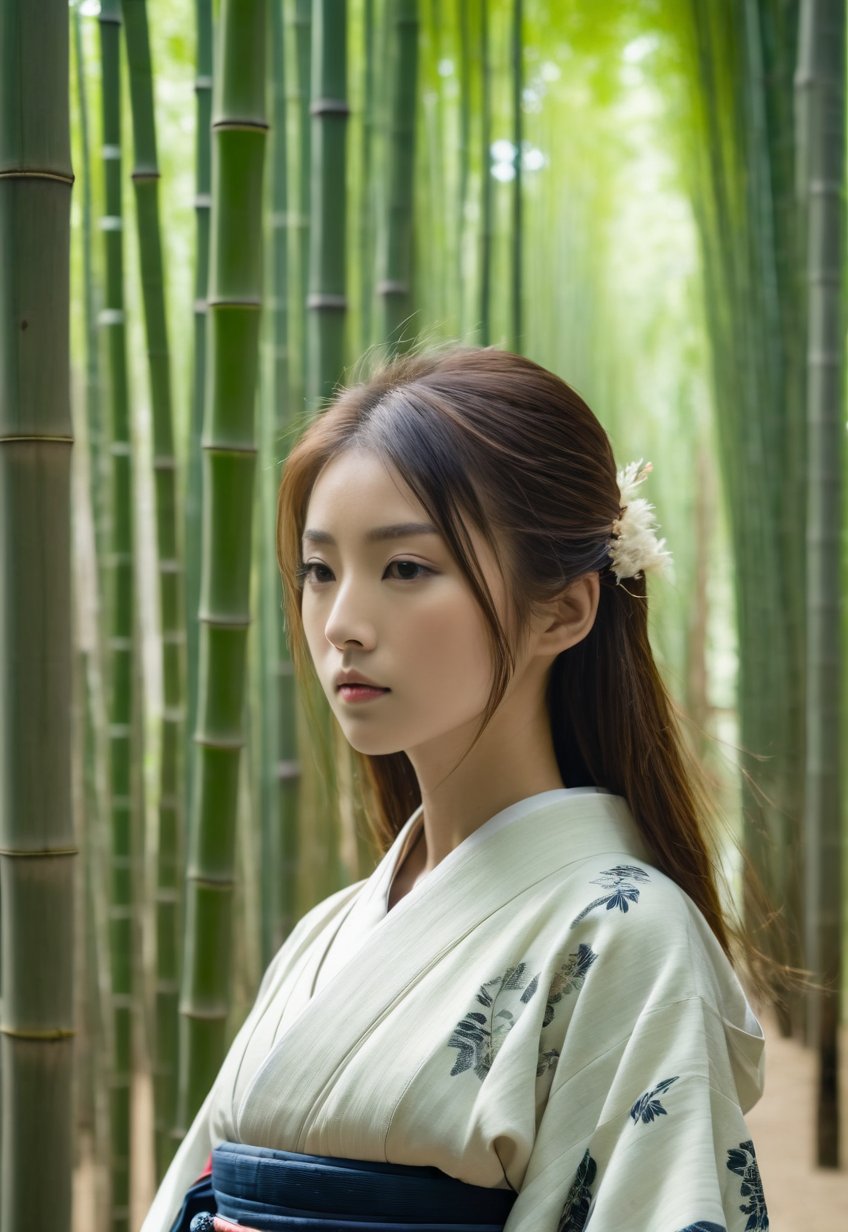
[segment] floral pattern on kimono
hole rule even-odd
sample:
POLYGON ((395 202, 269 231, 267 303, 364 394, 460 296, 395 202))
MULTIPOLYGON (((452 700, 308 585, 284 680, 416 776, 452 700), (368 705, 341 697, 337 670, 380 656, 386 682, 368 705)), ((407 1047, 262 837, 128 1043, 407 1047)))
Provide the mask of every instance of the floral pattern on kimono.
POLYGON ((526 977, 527 963, 522 962, 510 968, 502 975, 484 983, 477 992, 475 1000, 486 1012, 470 1010, 457 1025, 448 1042, 448 1046, 458 1050, 458 1055, 450 1072, 452 1077, 472 1068, 480 1081, 486 1077, 503 1042, 523 1009, 537 991, 539 977, 538 973, 531 978, 526 977), (502 1000, 510 1001, 506 1006, 502 1000))
MULTIPOLYGON (((488 1074, 501 1046, 526 1005, 538 991, 540 972, 528 979, 528 962, 521 962, 480 986, 474 1000, 487 1012, 472 1009, 457 1023, 447 1045, 458 1050, 450 1075, 455 1076, 471 1068, 481 1082, 488 1074)), ((542 1023, 542 1029, 549 1027, 554 1019, 557 1007, 564 997, 579 990, 597 956, 589 946, 581 944, 555 970, 549 986, 542 1023)), ((560 1051, 556 1048, 546 1048, 544 1042, 540 1040, 536 1073, 539 1078, 556 1063, 560 1051)))
POLYGON ((741 1196, 750 1200, 745 1204, 740 1205, 740 1210, 749 1217, 745 1225, 745 1232, 767 1232, 769 1224, 761 1179, 753 1142, 748 1140, 729 1150, 727 1164, 728 1169, 741 1178, 741 1196))
POLYGON ((597 1170, 597 1165, 587 1150, 577 1169, 577 1173, 567 1196, 557 1227, 557 1232, 583 1232, 588 1218, 592 1196, 592 1188, 597 1170))

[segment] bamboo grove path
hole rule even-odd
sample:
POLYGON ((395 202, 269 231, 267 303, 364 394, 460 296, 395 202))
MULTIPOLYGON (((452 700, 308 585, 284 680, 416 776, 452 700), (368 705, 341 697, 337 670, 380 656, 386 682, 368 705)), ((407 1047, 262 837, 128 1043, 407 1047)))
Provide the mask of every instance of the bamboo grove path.
MULTIPOLYGON (((825 1170, 813 1167, 815 1111, 815 1054, 794 1042, 781 1038, 773 1021, 764 1017, 763 1022, 767 1043, 766 1089, 763 1098, 746 1118, 756 1147, 768 1206, 772 1232, 844 1232, 848 1224, 848 1133, 842 1124, 841 1171, 825 1170)), ((842 1065, 842 1109, 848 1107, 848 1074, 842 1065)), ((848 1030, 843 1028, 840 1041, 842 1056, 848 1055, 848 1030)))
MULTIPOLYGON (((757 1150, 769 1210, 772 1232, 844 1232, 848 1224, 848 1127, 843 1128, 842 1171, 834 1172, 813 1168, 814 1080, 814 1054, 796 1043, 781 1039, 772 1020, 763 1020, 767 1038, 767 1085, 764 1097, 747 1119, 757 1150)), ((134 1148, 144 1154, 133 1174, 140 1182, 133 1195, 131 1228, 138 1228, 152 1199, 153 1174, 152 1151, 152 1100, 148 1082, 138 1078, 137 1116, 133 1129, 134 1148), (142 1144, 149 1141, 151 1148, 144 1151, 142 1144)), ((89 1151, 75 1177, 73 1232, 87 1232, 92 1227, 95 1174, 89 1151)), ((848 1107, 848 1067, 843 1066, 843 1107, 848 1107)), ((841 1044, 844 1055, 848 1055, 848 1030, 843 1030, 841 1044)))

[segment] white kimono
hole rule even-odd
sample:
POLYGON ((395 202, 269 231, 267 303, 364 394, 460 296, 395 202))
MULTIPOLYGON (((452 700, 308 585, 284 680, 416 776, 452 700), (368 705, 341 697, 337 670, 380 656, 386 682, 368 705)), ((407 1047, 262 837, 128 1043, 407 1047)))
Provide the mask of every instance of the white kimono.
POLYGON ((735 975, 700 911, 676 884, 655 869, 624 799, 596 788, 546 791, 512 805, 480 826, 387 912, 391 879, 423 822, 420 808, 410 817, 371 876, 328 897, 303 916, 268 967, 254 1004, 158 1191, 141 1232, 166 1232, 216 1143, 231 1141, 313 1154, 431 1166, 473 1185, 513 1189, 517 1194, 504 1232, 758 1232, 769 1227, 754 1150, 743 1116, 762 1094, 763 1035, 735 975))

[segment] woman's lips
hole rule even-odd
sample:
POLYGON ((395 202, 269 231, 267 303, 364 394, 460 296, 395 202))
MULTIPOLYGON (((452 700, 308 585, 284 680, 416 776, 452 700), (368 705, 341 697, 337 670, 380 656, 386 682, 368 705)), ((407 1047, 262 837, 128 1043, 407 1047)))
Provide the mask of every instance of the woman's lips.
POLYGON ((342 699, 349 702, 362 702, 372 700, 382 696, 391 690, 384 688, 380 688, 356 684, 343 685, 339 687, 338 692, 342 699))

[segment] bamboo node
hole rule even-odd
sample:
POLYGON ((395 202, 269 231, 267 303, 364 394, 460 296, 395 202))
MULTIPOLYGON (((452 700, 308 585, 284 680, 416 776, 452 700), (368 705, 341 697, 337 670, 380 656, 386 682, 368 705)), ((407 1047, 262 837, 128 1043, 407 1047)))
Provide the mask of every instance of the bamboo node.
POLYGON ((295 760, 289 759, 277 761, 277 777, 279 781, 283 781, 297 779, 301 776, 300 764, 295 760))
POLYGON ((74 856, 79 854, 79 848, 75 846, 59 847, 47 849, 16 849, 0 847, 0 856, 12 858, 34 858, 74 856))
POLYGON ((44 180, 61 183, 71 187, 74 182, 74 176, 55 172, 51 172, 29 168, 16 168, 0 172, 0 179, 17 180, 44 180))
POLYGON ((198 75, 195 80, 194 90, 197 91, 211 89, 214 81, 210 75, 198 75))
POLYGON ((189 1010, 180 1006, 180 1015, 192 1021, 220 1021, 226 1019, 228 1015, 228 1011, 219 1011, 212 1009, 206 1011, 195 1008, 189 1010))
POLYGON ((204 452, 217 453, 224 455, 242 454, 255 455, 259 452, 255 446, 247 444, 240 444, 233 442, 209 442, 205 440, 201 442, 201 447, 204 452))
POLYGON ((245 118, 233 118, 213 121, 211 127, 213 131, 222 132, 266 132, 269 128, 269 124, 264 120, 245 118))
POLYGON ((120 160, 121 156, 121 149, 120 145, 114 144, 104 144, 102 148, 102 158, 105 160, 120 160))
POLYGON ((345 116, 350 116, 350 108, 346 100, 342 99, 323 98, 319 98, 310 103, 309 112, 310 116, 319 116, 323 114, 333 114, 345 116))
POLYGON ((347 299, 344 295, 340 295, 317 293, 308 294, 307 301, 307 308, 311 310, 317 310, 326 309, 340 311, 346 311, 348 304, 347 299))
POLYGON ((377 283, 376 289, 376 293, 380 295, 387 295, 408 296, 410 289, 408 283, 398 281, 386 280, 382 280, 377 283))
POLYGON ((261 310, 262 305, 262 301, 260 297, 248 299, 242 298, 215 298, 207 297, 207 304, 209 307, 226 308, 246 308, 250 309, 261 310))
POLYGON ((159 180, 161 177, 159 170, 147 170, 143 171, 132 171, 131 178, 133 182, 154 182, 159 180))
POLYGON ((196 886, 201 886, 221 891, 231 892, 235 886, 235 879, 231 876, 214 876, 202 873, 194 868, 189 868, 186 878, 196 886))
POLYGON ((251 623, 251 618, 248 613, 244 616, 224 614, 216 614, 205 611, 200 611, 198 617, 199 621, 208 625, 213 625, 218 628, 239 630, 240 629, 248 629, 251 623))
POLYGON ((74 1038, 77 1034, 75 1030, 64 1028, 54 1028, 42 1030, 30 1029, 26 1030, 14 1028, 4 1023, 0 1023, 0 1035, 15 1039, 26 1040, 33 1042, 58 1042, 74 1038))
POLYGON ((99 226, 102 231, 122 231, 123 227, 123 218, 119 215, 103 215, 99 221, 99 226))
POLYGON ((12 434, 10 435, 0 435, 0 444, 5 443, 52 443, 73 444, 75 439, 71 436, 57 435, 12 434))
POLYGON ((245 744, 244 739, 239 737, 227 738, 221 737, 215 738, 199 733, 195 733, 192 738, 194 744, 202 748, 216 749, 225 751, 240 752, 245 744))
POLYGON ((98 314, 98 324, 101 326, 124 325, 124 313, 122 309, 117 309, 109 308, 101 310, 98 314))

